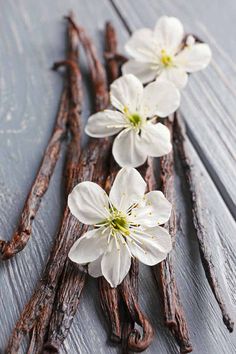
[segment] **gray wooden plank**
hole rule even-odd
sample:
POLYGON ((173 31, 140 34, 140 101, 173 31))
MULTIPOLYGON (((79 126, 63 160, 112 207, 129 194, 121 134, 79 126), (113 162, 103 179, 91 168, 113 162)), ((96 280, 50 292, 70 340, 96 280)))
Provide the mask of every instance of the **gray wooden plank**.
MULTIPOLYGON (((66 3, 61 0, 54 1, 52 5, 45 0, 37 3, 29 0, 20 0, 15 7, 15 2, 9 1, 5 3, 0 14, 1 47, 0 52, 1 67, 0 128, 0 234, 9 239, 15 226, 27 192, 37 168, 53 124, 61 87, 61 80, 56 74, 49 71, 52 61, 62 58, 64 49, 63 37, 64 27, 62 17, 70 8, 74 9, 78 19, 89 30, 102 56, 101 33, 105 20, 111 19, 119 30, 119 38, 123 44, 127 35, 110 3, 104 0, 91 0, 85 3, 71 0, 66 3)), ((234 353, 236 349, 235 338, 228 334, 220 320, 220 314, 205 279, 198 255, 196 241, 189 211, 188 195, 179 166, 176 183, 178 217, 181 226, 178 239, 176 261, 178 281, 186 312, 195 349, 193 353, 234 353)), ((0 348, 3 349, 10 332, 24 305, 29 298, 40 276, 56 231, 64 201, 61 185, 62 161, 60 161, 35 223, 32 239, 26 249, 14 259, 0 265, 0 277, 1 281, 0 294, 1 303, 0 320, 1 325, 0 338, 0 348)), ((234 246, 235 224, 222 198, 193 148, 193 157, 197 176, 201 177, 203 185, 203 206, 211 215, 206 225, 214 229, 213 238, 216 243, 220 262, 219 267, 223 269, 222 280, 228 289, 229 297, 228 301, 235 304, 234 292, 235 280, 235 261, 231 256, 234 246)), ((106 331, 100 308, 94 279, 90 279, 81 300, 80 308, 61 352, 73 354, 82 353, 117 353, 118 349, 106 342, 106 331)), ((154 342, 145 353, 176 353, 177 348, 168 331, 164 328, 155 284, 148 267, 142 267, 141 278, 140 300, 142 307, 150 317, 156 333, 154 342)), ((85 96, 84 120, 88 116, 90 107, 88 97, 85 96)), ((150 14, 146 9, 140 27, 149 18, 150 14)), ((86 65, 82 57, 84 71, 86 65)))
POLYGON ((213 53, 213 61, 206 70, 192 75, 190 82, 183 92, 181 105, 192 140, 196 142, 195 146, 206 164, 209 172, 217 185, 224 199, 234 216, 236 216, 236 191, 234 185, 236 175, 235 164, 236 159, 235 150, 235 143, 236 129, 235 118, 236 102, 235 63, 236 53, 235 38, 230 34, 233 30, 235 21, 235 2, 228 0, 222 2, 217 0, 195 1, 187 2, 182 0, 168 1, 152 1, 132 0, 128 1, 122 0, 113 0, 121 14, 132 30, 146 26, 153 27, 158 17, 164 14, 178 17, 183 23, 187 32, 197 33, 202 38, 211 46, 213 53))

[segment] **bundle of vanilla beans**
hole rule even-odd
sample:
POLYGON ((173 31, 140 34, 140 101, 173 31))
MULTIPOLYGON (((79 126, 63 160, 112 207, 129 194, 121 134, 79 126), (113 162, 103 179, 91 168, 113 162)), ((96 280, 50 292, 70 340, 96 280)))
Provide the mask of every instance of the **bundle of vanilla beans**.
MULTIPOLYGON (((64 66, 64 86, 54 129, 36 177, 25 203, 18 227, 10 242, 0 241, 1 259, 5 260, 14 256, 26 246, 32 231, 32 224, 40 205, 41 199, 47 190, 64 140, 68 141, 65 171, 66 194, 65 199, 75 185, 82 181, 94 181, 109 190, 118 170, 111 153, 112 139, 90 139, 86 147, 81 151, 81 126, 80 122, 83 99, 82 94, 82 81, 79 63, 79 50, 81 44, 86 54, 93 90, 94 111, 104 110, 109 105, 108 85, 120 75, 120 67, 126 58, 117 52, 117 40, 115 30, 110 22, 106 24, 104 40, 105 44, 104 55, 106 66, 101 63, 93 43, 83 28, 76 24, 73 13, 66 18, 67 24, 67 55, 65 60, 55 63, 53 67, 56 70, 64 66)), ((25 336, 29 334, 29 345, 27 353, 58 353, 67 335, 78 307, 82 291, 86 283, 87 274, 81 271, 78 266, 70 261, 67 256, 74 241, 86 231, 87 226, 79 223, 66 207, 64 211, 59 229, 49 258, 42 276, 33 295, 21 314, 9 340, 6 353, 17 354, 25 336)), ((138 301, 138 285, 139 265, 137 260, 133 258, 130 272, 118 288, 111 288, 108 282, 102 277, 98 279, 98 285, 101 305, 107 324, 110 340, 121 345, 123 354, 132 351, 139 352, 145 350, 152 341, 154 333, 151 324, 140 308, 138 301), (135 323, 142 327, 142 334, 135 327, 135 323)), ((166 120, 165 123, 170 130, 175 149, 182 162, 191 195, 193 221, 198 239, 201 258, 207 279, 221 310, 223 320, 229 331, 233 331, 233 323, 226 308, 206 241, 207 235, 201 220, 200 197, 194 180, 191 159, 186 142, 186 136, 183 122, 177 112, 166 120)), ((179 345, 180 353, 192 352, 188 329, 175 277, 173 263, 174 249, 162 263, 153 267, 153 272, 161 291, 164 320, 179 345)), ((160 173, 161 187, 168 200, 174 205, 174 151, 160 159, 160 173)), ((156 183, 153 171, 153 162, 150 158, 139 170, 147 181, 149 190, 155 189, 156 183)), ((174 243, 176 230, 175 212, 166 225, 171 235, 174 243)))

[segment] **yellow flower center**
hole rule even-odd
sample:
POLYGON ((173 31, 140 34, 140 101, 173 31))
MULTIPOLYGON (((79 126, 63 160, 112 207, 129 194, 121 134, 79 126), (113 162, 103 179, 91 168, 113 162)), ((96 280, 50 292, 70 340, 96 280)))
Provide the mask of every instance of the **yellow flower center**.
POLYGON ((114 236, 117 232, 121 234, 126 237, 129 236, 130 233, 129 228, 129 224, 125 215, 124 214, 113 207, 111 215, 109 219, 107 219, 107 225, 112 229, 112 233, 114 236))
POLYGON ((134 127, 135 128, 139 128, 141 126, 142 120, 141 116, 137 113, 133 113, 132 115, 129 111, 128 107, 124 107, 124 112, 126 116, 130 122, 134 127))
POLYGON ((165 49, 161 50, 161 60, 162 64, 166 67, 170 67, 173 66, 173 60, 171 56, 167 54, 165 50, 163 50, 165 49))

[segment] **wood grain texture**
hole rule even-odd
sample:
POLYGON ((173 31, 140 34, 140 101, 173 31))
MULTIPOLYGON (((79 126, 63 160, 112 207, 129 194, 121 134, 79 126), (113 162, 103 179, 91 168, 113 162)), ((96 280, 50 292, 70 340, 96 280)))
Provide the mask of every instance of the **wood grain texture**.
MULTIPOLYGON (((103 45, 101 31, 106 20, 112 20, 117 29, 120 43, 124 43, 128 37, 127 32, 111 2, 107 0, 69 1, 57 0, 52 2, 27 0, 9 1, 2 3, 0 17, 0 206, 0 233, 2 238, 9 239, 15 227, 27 193, 33 180, 52 129, 60 96, 62 81, 58 75, 49 70, 52 63, 64 56, 64 26, 62 17, 72 8, 80 23, 85 26, 95 42, 101 56, 103 45)), ((235 262, 236 240, 236 227, 233 218, 236 192, 235 185, 235 171, 236 99, 235 66, 236 50, 233 33, 236 5, 233 0, 221 1, 145 0, 120 0, 115 2, 132 29, 144 26, 152 26, 161 14, 175 15, 183 21, 187 30, 198 34, 212 46, 214 59, 212 65, 204 72, 193 75, 183 94, 181 109, 187 123, 189 142, 197 180, 201 182, 202 207, 209 236, 209 242, 214 248, 215 260, 221 276, 221 281, 227 292, 227 300, 235 314, 236 302, 235 288, 236 282, 235 262)), ((189 327, 195 354, 232 354, 236 352, 236 335, 230 335, 221 322, 221 315, 209 288, 201 265, 196 237, 191 219, 190 198, 179 161, 175 178, 177 219, 179 228, 176 247, 176 275, 189 327)), ((63 153, 34 225, 32 238, 25 250, 14 259, 0 264, 0 352, 4 350, 6 342, 23 306, 30 297, 42 271, 55 235, 64 203, 62 173, 63 153)), ((118 349, 107 343, 105 326, 99 303, 96 280, 90 279, 82 297, 80 308, 61 353, 102 354, 119 353, 118 349)), ((163 323, 157 289, 149 268, 141 265, 140 294, 141 307, 150 318, 156 332, 154 342, 145 353, 177 353, 177 347, 163 323)), ((85 91, 84 120, 88 117, 91 107, 91 101, 88 96, 90 85, 86 76, 85 91)), ((86 73, 84 57, 82 55, 82 71, 86 73)))

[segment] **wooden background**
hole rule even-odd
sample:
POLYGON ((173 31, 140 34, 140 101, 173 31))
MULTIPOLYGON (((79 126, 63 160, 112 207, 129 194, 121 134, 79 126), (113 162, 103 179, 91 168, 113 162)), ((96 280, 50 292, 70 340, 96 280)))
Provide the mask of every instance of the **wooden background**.
MULTIPOLYGON (((213 53, 212 63, 205 71, 192 75, 182 96, 181 111, 186 121, 190 146, 197 179, 201 186, 202 206, 205 222, 209 235, 209 243, 214 253, 214 258, 221 276, 220 281, 225 290, 227 301, 235 315, 236 299, 236 275, 235 266, 236 238, 235 215, 236 187, 235 149, 236 127, 236 63, 235 22, 236 2, 232 0, 113 0, 69 0, 40 1, 26 0, 2 0, 0 16, 0 237, 9 240, 16 225, 27 193, 35 175, 52 129, 62 86, 61 76, 49 70, 53 61, 64 58, 64 40, 65 24, 62 18, 72 8, 80 24, 84 25, 94 40, 102 56, 102 31, 106 20, 112 20, 118 31, 121 52, 127 36, 127 25, 133 30, 145 26, 152 27, 158 17, 164 14, 177 16, 184 23, 186 31, 198 34, 211 46, 213 53)), ((190 198, 180 164, 176 162, 177 217, 179 229, 177 237, 176 256, 176 274, 189 326, 195 354, 236 354, 236 334, 229 334, 221 320, 221 315, 207 283, 200 260, 196 238, 191 219, 190 198)), ((41 274, 55 236, 64 202, 61 176, 63 167, 63 151, 62 156, 34 224, 32 238, 25 250, 12 260, 0 264, 0 347, 3 351, 11 331, 25 304, 30 297, 41 274)), ((80 307, 68 337, 60 353, 77 354, 118 353, 118 349, 107 343, 106 329, 99 305, 95 280, 90 279, 82 296, 80 307)), ((155 340, 146 353, 178 353, 177 347, 168 330, 164 327, 156 287, 149 268, 142 266, 140 285, 140 301, 142 308, 150 318, 155 330, 155 340)), ((90 102, 86 97, 83 114, 84 120, 89 116, 90 102)), ((83 61, 82 69, 85 74, 87 69, 83 61)))

